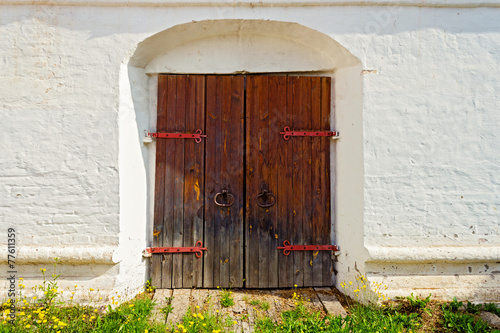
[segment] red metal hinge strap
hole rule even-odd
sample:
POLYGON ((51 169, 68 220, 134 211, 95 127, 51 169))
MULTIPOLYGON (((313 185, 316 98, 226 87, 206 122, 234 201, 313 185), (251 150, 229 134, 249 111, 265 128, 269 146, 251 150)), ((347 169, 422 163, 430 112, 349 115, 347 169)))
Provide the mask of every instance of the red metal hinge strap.
POLYGON ((282 246, 277 247, 277 249, 283 249, 283 254, 287 256, 289 255, 291 251, 339 251, 339 247, 336 245, 290 245, 290 242, 287 240, 285 240, 282 246))
POLYGON ((335 139, 339 138, 339 133, 335 131, 336 132, 326 131, 291 131, 289 127, 287 126, 286 125, 283 132, 280 132, 285 140, 290 140, 288 139, 292 136, 307 136, 311 137, 316 136, 332 137, 335 139))
POLYGON ((198 241, 195 245, 195 247, 149 247, 145 249, 143 253, 145 257, 149 257, 153 254, 176 253, 194 253, 197 258, 201 258, 203 254, 202 250, 203 251, 207 251, 207 248, 203 248, 202 246, 202 242, 198 241))
POLYGON ((147 132, 146 136, 149 136, 154 138, 158 138, 187 139, 195 139, 196 144, 201 142, 203 137, 206 137, 206 135, 203 135, 201 129, 197 129, 195 133, 153 133, 147 132))

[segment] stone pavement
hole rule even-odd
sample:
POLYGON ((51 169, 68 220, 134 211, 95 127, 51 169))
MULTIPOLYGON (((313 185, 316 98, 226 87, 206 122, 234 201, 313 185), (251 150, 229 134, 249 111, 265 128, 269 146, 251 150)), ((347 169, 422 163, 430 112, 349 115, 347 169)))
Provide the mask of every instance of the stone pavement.
POLYGON ((323 287, 321 288, 305 288, 281 290, 263 290, 235 289, 231 290, 235 305, 225 308, 220 305, 220 298, 221 290, 217 289, 157 289, 154 296, 154 300, 156 304, 153 314, 153 320, 171 325, 175 323, 180 323, 183 316, 187 311, 189 307, 209 310, 220 315, 229 317, 236 322, 234 332, 253 332, 256 318, 264 316, 277 321, 281 312, 292 309, 297 301, 298 296, 302 299, 306 307, 316 311, 320 311, 325 314, 346 316, 348 314, 337 299, 331 288, 323 287), (162 310, 167 304, 171 304, 172 310, 166 318, 162 310), (265 310, 255 304, 257 301, 269 303, 269 308, 265 310))

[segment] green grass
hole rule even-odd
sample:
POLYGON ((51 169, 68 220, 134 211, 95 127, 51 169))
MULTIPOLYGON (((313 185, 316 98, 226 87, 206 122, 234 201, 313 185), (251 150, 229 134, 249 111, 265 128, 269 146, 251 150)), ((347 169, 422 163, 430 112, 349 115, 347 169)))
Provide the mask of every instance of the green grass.
POLYGON ((218 333, 230 330, 236 323, 236 322, 227 316, 221 316, 209 310, 201 311, 192 311, 190 307, 180 323, 174 324, 171 330, 174 332, 197 333, 218 333))
POLYGON ((352 314, 344 318, 337 316, 324 316, 319 312, 309 312, 304 305, 299 304, 295 309, 281 313, 281 323, 273 323, 269 318, 265 317, 256 321, 256 332, 266 333, 275 332, 283 333, 288 332, 363 332, 371 333, 382 332, 409 332, 417 328, 420 319, 415 316, 411 316, 378 308, 359 305, 352 308, 352 314))
MULTIPOLYGON (((54 273, 46 277, 46 269, 41 269, 44 282, 32 289, 41 296, 28 298, 23 295, 24 286, 21 279, 19 286, 21 293, 17 300, 17 311, 14 323, 8 323, 9 303, 1 304, 0 317, 5 318, 0 323, 0 333, 12 332, 63 333, 111 332, 158 333, 213 333, 232 332, 236 330, 237 320, 227 314, 223 315, 217 310, 213 310, 209 304, 210 298, 206 300, 204 309, 189 309, 178 323, 156 324, 150 319, 154 304, 151 298, 155 288, 147 284, 144 292, 131 300, 120 304, 118 295, 111 298, 111 304, 106 307, 83 306, 61 301, 58 284, 57 259, 54 268, 54 273)), ((289 299, 289 304, 294 304, 291 310, 281 312, 278 318, 271 318, 268 313, 255 311, 255 331, 263 333, 322 332, 400 333, 419 332, 452 332, 465 333, 500 332, 489 327, 478 315, 482 311, 488 311, 500 315, 500 308, 493 303, 481 305, 459 302, 455 299, 451 302, 438 303, 431 300, 431 295, 423 299, 413 295, 382 305, 367 302, 367 305, 351 301, 348 315, 344 318, 337 316, 326 316, 321 312, 311 310, 306 300, 295 292, 289 299)), ((220 303, 224 308, 235 305, 231 291, 220 288, 220 303)), ((272 306, 266 300, 251 300, 245 295, 245 303, 266 311, 272 306)), ((171 305, 172 298, 167 298, 167 305, 160 310, 166 315, 174 310, 171 305)), ((97 292, 90 288, 88 300, 91 304, 98 296, 97 292)), ((364 295, 362 286, 366 285, 366 278, 359 279, 361 288, 356 288, 358 295, 364 295)), ((238 320, 249 322, 249 313, 241 313, 238 320)), ((384 298, 377 294, 376 298, 384 298)))
POLYGON ((163 332, 166 330, 158 330, 158 327, 150 323, 149 318, 154 304, 150 298, 143 294, 142 296, 137 298, 132 301, 124 303, 115 308, 109 307, 104 315, 99 309, 88 306, 59 306, 53 305, 47 306, 42 302, 25 306, 17 314, 15 322, 12 324, 5 321, 0 325, 0 332, 38 332, 42 333, 49 332, 72 332, 76 333, 93 332, 145 332, 146 330, 159 332, 163 332))
POLYGON ((232 296, 232 291, 217 287, 220 289, 220 302, 221 306, 225 307, 229 307, 234 305, 234 300, 232 296))
MULTIPOLYGON (((154 305, 149 294, 143 294, 114 308, 110 306, 104 312, 100 309, 89 306, 60 306, 53 304, 49 305, 44 301, 28 303, 17 314, 15 324, 10 324, 5 321, 0 325, 0 332, 38 332, 43 333, 56 332, 73 332, 77 333, 96 332, 139 332, 143 333, 180 332, 199 333, 230 332, 235 330, 236 321, 227 315, 222 315, 210 309, 200 310, 188 310, 179 323, 175 323, 171 326, 151 323, 150 316, 154 305)), ((406 310, 402 311, 401 304, 396 303, 392 306, 381 306, 354 304, 349 308, 350 314, 346 317, 325 316, 320 312, 310 311, 301 300, 292 310, 282 312, 277 320, 261 314, 255 321, 255 331, 263 333, 308 332, 364 332, 368 333, 383 332, 418 332, 423 325, 421 316, 429 302, 415 304, 412 300, 405 298, 406 310), (418 308, 418 312, 407 312, 412 306, 418 308)), ((465 305, 455 300, 441 305, 443 318, 436 330, 461 333, 500 332, 492 330, 487 324, 475 315, 479 309, 499 309, 494 305, 465 305)), ((258 305, 262 307, 265 301, 259 301, 258 305)), ((247 315, 239 320, 249 320, 247 315)), ((6 310, 5 304, 2 313, 6 310)))
POLYGON ((490 328, 487 323, 473 315, 478 313, 488 306, 489 310, 497 307, 493 304, 479 305, 475 305, 469 302, 464 306, 463 302, 459 302, 455 299, 450 303, 444 304, 442 305, 444 321, 443 326, 450 332, 466 333, 485 332, 496 332, 500 333, 500 331, 496 330, 495 331, 490 328))

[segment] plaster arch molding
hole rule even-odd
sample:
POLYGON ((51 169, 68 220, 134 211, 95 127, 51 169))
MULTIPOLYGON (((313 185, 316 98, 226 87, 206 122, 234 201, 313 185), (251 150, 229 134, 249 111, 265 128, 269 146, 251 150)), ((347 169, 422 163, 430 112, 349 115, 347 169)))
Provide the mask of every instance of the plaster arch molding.
MULTIPOLYGON (((154 131, 156 127, 157 77, 159 73, 180 74, 296 73, 332 76, 332 108, 330 124, 342 134, 340 140, 331 140, 331 187, 332 227, 331 242, 341 247, 341 254, 335 264, 336 281, 352 279, 355 265, 361 271, 367 255, 363 242, 363 189, 362 91, 361 62, 344 47, 325 34, 297 23, 260 20, 208 20, 181 24, 155 34, 140 42, 128 62, 123 63, 121 74, 120 99, 120 219, 122 241, 115 257, 123 260, 122 265, 133 267, 134 263, 126 263, 131 248, 142 251, 145 242, 138 239, 138 229, 145 230, 146 246, 151 246, 154 215, 155 142, 142 145, 142 137, 147 129, 154 131)), ((147 268, 145 262, 136 261, 134 265, 141 266, 147 268)), ((124 276, 121 282, 124 286, 129 280, 124 276)))
POLYGON ((296 23, 256 20, 210 20, 183 24, 153 35, 140 43, 130 62, 133 67, 144 68, 147 74, 162 73, 215 73, 219 74, 242 73, 290 72, 331 71, 337 68, 353 66, 360 62, 354 56, 338 43, 324 34, 296 23))

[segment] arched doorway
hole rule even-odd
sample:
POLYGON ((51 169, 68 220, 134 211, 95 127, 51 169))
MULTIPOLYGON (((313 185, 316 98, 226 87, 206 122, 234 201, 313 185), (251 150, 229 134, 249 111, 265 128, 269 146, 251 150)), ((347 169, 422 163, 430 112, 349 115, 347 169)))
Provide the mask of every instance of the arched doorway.
MULTIPOLYGON (((239 20, 222 20, 187 23, 161 32, 147 39, 140 44, 130 62, 129 66, 143 69, 143 73, 150 75, 150 80, 161 82, 162 73, 175 74, 192 74, 186 79, 200 73, 204 81, 204 98, 206 102, 209 86, 207 82, 213 78, 209 74, 234 74, 218 78, 242 78, 241 104, 245 106, 249 103, 246 96, 249 78, 258 77, 246 73, 260 73, 264 80, 274 80, 284 74, 293 75, 288 77, 303 77, 316 87, 312 82, 333 79, 333 84, 328 85, 328 96, 335 95, 335 81, 351 80, 351 68, 359 69, 359 61, 340 45, 326 35, 294 23, 267 21, 239 20)), ((255 225, 248 220, 253 211, 248 205, 247 190, 241 196, 242 219, 237 219, 239 230, 235 235, 230 233, 219 239, 215 238, 211 241, 218 246, 222 255, 221 242, 233 240, 233 249, 241 248, 237 255, 242 259, 232 265, 226 256, 212 257, 210 266, 188 254, 152 256, 153 266, 168 267, 159 274, 152 271, 155 285, 170 288, 199 286, 212 287, 217 285, 228 286, 243 286, 258 287, 273 287, 299 285, 331 285, 333 272, 330 258, 322 260, 321 271, 326 267, 329 273, 315 281, 314 270, 321 265, 314 265, 319 253, 312 251, 306 255, 294 253, 291 257, 294 264, 284 266, 272 256, 281 254, 278 250, 272 255, 270 249, 280 245, 281 237, 290 238, 290 235, 280 235, 267 228, 264 237, 257 237, 258 243, 252 243, 248 230, 255 225), (284 267, 291 267, 289 276, 280 283, 284 267), (231 274, 231 268, 227 270, 229 274, 220 274, 228 267, 237 267, 238 275, 231 274), (266 247, 266 257, 261 257, 254 251, 266 247), (260 269, 264 266, 276 268, 276 272, 269 274, 269 269, 260 269), (247 280, 255 271, 255 267, 259 268, 252 281, 247 280), (261 239, 267 239, 269 245, 263 245, 261 239), (170 276, 164 284, 162 276, 170 276), (295 268, 300 266, 304 267, 302 271, 295 268), (213 275, 213 280, 204 278, 213 275), (255 264, 249 263, 256 257, 255 264), (220 267, 215 267, 218 261, 220 267)), ((187 240, 183 221, 177 232, 166 227, 159 228, 160 220, 164 222, 165 207, 159 207, 157 197, 161 191, 157 186, 162 180, 155 179, 150 189, 152 222, 156 220, 150 230, 153 246, 194 246, 197 240, 209 240, 207 230, 215 231, 206 225, 211 223, 207 204, 215 201, 207 195, 206 185, 201 190, 203 207, 194 207, 183 193, 178 201, 165 195, 165 191, 173 193, 172 189, 163 188, 163 202, 171 205, 167 213, 176 221, 175 216, 184 216, 185 211, 191 211, 193 218, 188 218, 189 228, 200 223, 202 232, 192 232, 187 240), (165 240, 165 234, 170 238, 170 243, 155 241, 155 237, 165 240), (175 203, 182 202, 182 209, 175 203)), ((339 189, 335 178, 336 170, 339 166, 336 159, 331 158, 328 164, 331 177, 314 182, 329 185, 322 188, 331 188, 331 194, 323 205, 334 209, 338 204, 339 189)), ((335 210, 321 218, 328 226, 317 233, 327 237, 325 243, 332 244, 335 232, 333 221, 337 219, 339 213, 335 210)), ((241 113, 244 119, 241 125, 241 134, 244 139, 239 142, 245 148, 252 138, 249 134, 253 127, 245 122, 250 113, 247 106, 241 113)), ((250 150, 241 149, 242 162, 240 172, 244 177, 242 188, 248 188, 248 161, 252 159, 250 150)), ((326 130, 335 130, 335 98, 328 102, 328 128, 320 128, 326 130)), ((165 165, 165 176, 175 182, 176 169, 165 165)), ((303 239, 298 236, 297 241, 305 241, 305 245, 316 244, 311 233, 303 239)), ((311 214, 305 213, 305 228, 313 229, 311 214)), ((331 156, 336 155, 333 142, 327 141, 327 153, 331 156)), ((259 180, 255 187, 261 190, 263 185, 269 190, 269 181, 259 180)), ((149 93, 155 95, 161 91, 161 87, 151 84, 149 93)), ((295 205, 301 202, 301 211, 306 205, 302 192, 299 199, 295 199, 295 205)), ((306 159, 295 162, 306 165, 312 162, 312 153, 306 159)), ((183 116, 173 113, 172 123, 178 122, 183 116)), ((226 189, 213 188, 212 197, 226 189)), ((260 222, 267 220, 259 212, 255 217, 260 222)), ((207 155, 205 146, 203 164, 205 169, 207 155)), ((153 117, 157 117, 156 106, 151 113, 153 117)), ((292 204, 290 211, 292 215, 297 213, 292 204)), ((208 114, 205 108, 204 124, 208 114)), ((186 188, 185 182, 177 188, 186 188)), ((233 135, 240 132, 228 130, 233 135)), ((154 149, 157 158, 158 145, 154 149)), ((235 224, 226 224, 230 229, 235 224)), ((186 154, 183 147, 184 164, 186 154)), ((310 204, 314 201, 307 196, 310 204)), ((283 196, 279 195, 281 204, 283 196)), ((155 161, 156 170, 159 164, 155 161)), ((293 224, 288 229, 293 230, 293 224)), ((309 191, 314 192, 312 186, 309 191)))

